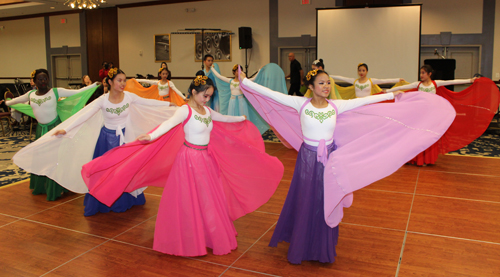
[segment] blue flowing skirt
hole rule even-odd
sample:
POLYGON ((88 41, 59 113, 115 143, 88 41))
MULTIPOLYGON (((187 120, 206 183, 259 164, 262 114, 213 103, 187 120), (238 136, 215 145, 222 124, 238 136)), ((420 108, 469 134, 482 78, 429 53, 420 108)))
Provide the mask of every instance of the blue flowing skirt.
MULTIPOLYGON (((317 161, 317 148, 303 143, 298 154, 294 173, 287 197, 271 240, 269 246, 276 247, 279 242, 284 241, 290 243, 288 253, 288 261, 293 264, 299 264, 303 261, 317 261, 325 263, 331 263, 335 261, 336 254, 335 249, 338 239, 339 231, 338 226, 331 228, 326 224, 324 216, 324 165, 317 161)), ((328 146, 328 154, 335 150, 336 146, 334 143, 328 146)))
MULTIPOLYGON (((88 193, 84 197, 84 216, 91 216, 99 212, 106 213, 111 211, 116 212, 125 212, 133 206, 136 205, 145 205, 145 197, 143 193, 137 196, 137 198, 128 193, 123 193, 120 198, 116 200, 111 207, 109 207, 98 201, 95 197, 88 193)), ((101 156, 110 150, 120 145, 120 137, 116 135, 116 130, 109 129, 103 126, 100 133, 94 152, 93 159, 101 156)), ((122 129, 123 133, 125 133, 125 129, 122 129)))
POLYGON ((228 115, 235 116, 240 116, 245 115, 250 121, 250 118, 248 108, 248 104, 246 100, 243 95, 239 95, 235 96, 236 95, 231 95, 228 106, 228 115))

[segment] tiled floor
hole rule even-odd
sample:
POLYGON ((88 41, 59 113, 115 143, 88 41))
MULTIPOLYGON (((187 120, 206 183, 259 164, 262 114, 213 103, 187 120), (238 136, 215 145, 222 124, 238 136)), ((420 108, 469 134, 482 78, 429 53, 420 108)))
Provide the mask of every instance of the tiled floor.
POLYGON ((316 262, 304 262, 300 265, 291 265, 286 258, 288 244, 282 243, 276 248, 267 247, 287 193, 294 168, 296 152, 276 143, 266 143, 266 152, 279 158, 285 166, 285 173, 280 185, 271 200, 256 211, 239 219, 234 223, 238 232, 238 248, 230 254, 222 256, 208 255, 196 258, 188 258, 166 255, 152 250, 155 221, 162 189, 149 187, 146 191, 147 204, 122 213, 99 214, 91 217, 83 217, 83 196, 69 193, 57 201, 47 202, 42 195, 32 196, 26 182, 0 188, 0 276, 302 276, 500 276, 500 159, 456 156, 441 156, 435 166, 422 167, 404 166, 392 175, 355 193, 353 207, 346 209, 340 232, 336 263, 324 264, 316 262))

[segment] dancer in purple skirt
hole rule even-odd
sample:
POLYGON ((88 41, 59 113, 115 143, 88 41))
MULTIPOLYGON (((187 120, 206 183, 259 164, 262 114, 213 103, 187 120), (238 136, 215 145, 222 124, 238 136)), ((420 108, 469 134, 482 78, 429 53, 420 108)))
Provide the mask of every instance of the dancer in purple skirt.
POLYGON ((307 74, 305 82, 308 87, 313 93, 312 98, 290 96, 279 93, 253 83, 247 79, 242 80, 244 84, 254 91, 283 105, 295 109, 299 114, 303 138, 303 142, 298 154, 294 173, 288 194, 269 246, 277 247, 278 242, 285 241, 290 243, 288 254, 288 261, 293 264, 298 264, 306 260, 328 263, 334 262, 336 254, 335 250, 339 233, 338 225, 332 228, 325 223, 324 202, 324 175, 325 167, 329 154, 336 149, 333 137, 338 115, 346 111, 365 105, 387 100, 392 100, 397 92, 371 96, 349 100, 328 100, 331 88, 328 74, 321 70, 313 70, 307 74))

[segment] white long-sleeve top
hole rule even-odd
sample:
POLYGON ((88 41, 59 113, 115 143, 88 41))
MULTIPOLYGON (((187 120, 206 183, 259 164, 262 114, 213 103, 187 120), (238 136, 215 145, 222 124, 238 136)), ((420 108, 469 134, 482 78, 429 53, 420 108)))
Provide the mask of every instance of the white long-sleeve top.
POLYGON ((171 88, 180 96, 184 99, 186 99, 186 97, 177 89, 172 81, 167 81, 167 83, 163 84, 162 84, 160 80, 154 80, 140 79, 136 79, 137 82, 143 83, 147 83, 153 85, 157 85, 158 87, 160 97, 161 96, 165 96, 169 95, 169 89, 171 88))
MULTIPOLYGON (((24 103, 28 101, 33 110, 33 112, 37 121, 42 124, 47 124, 53 121, 58 116, 57 111, 57 100, 54 92, 51 88, 46 94, 42 95, 37 95, 36 91, 32 91, 6 102, 6 105, 10 106, 15 104, 24 103)), ((97 86, 97 83, 92 84, 92 85, 76 90, 61 88, 57 88, 59 98, 60 97, 67 97, 71 96, 80 92, 97 86)))
POLYGON ((94 101, 91 106, 87 108, 84 114, 83 114, 76 120, 73 123, 66 127, 65 131, 67 132, 86 121, 101 109, 103 114, 105 127, 112 130, 116 130, 120 135, 122 130, 125 126, 125 124, 129 115, 130 107, 135 103, 150 106, 170 106, 170 102, 154 100, 155 99, 148 99, 137 96, 136 94, 124 91, 124 98, 120 103, 114 104, 109 101, 109 93, 103 95, 94 101))
MULTIPOLYGON (((333 136, 336 124, 337 114, 331 104, 324 108, 315 108, 310 101, 301 111, 302 106, 310 99, 304 97, 292 96, 286 95, 257 84, 245 78, 242 83, 255 91, 280 103, 295 109, 299 114, 304 142, 312 146, 316 146, 320 145, 318 141, 324 139, 327 145, 333 141, 333 136)), ((393 93, 375 95, 367 97, 348 100, 331 100, 337 108, 338 114, 351 110, 364 105, 375 103, 382 101, 395 99, 393 93)))
MULTIPOLYGON (((228 78, 219 74, 214 68, 215 67, 211 67, 211 70, 214 75, 221 80, 227 83, 229 83, 230 87, 231 95, 234 96, 242 95, 242 92, 239 86, 239 84, 240 84, 238 80, 233 78, 228 78)), ((253 77, 249 79, 253 81, 258 75, 258 73, 253 77)))
MULTIPOLYGON (((405 90, 414 89, 418 87, 418 91, 428 92, 429 93, 436 94, 436 89, 437 89, 432 82, 429 86, 426 86, 422 84, 419 83, 422 83, 418 81, 407 85, 397 87, 387 90, 387 92, 391 92, 399 90, 405 90)), ((442 86, 463 84, 470 83, 471 83, 471 79, 459 79, 455 80, 449 80, 445 81, 441 80, 436 80, 435 82, 438 87, 442 86)))
POLYGON ((387 79, 383 79, 369 78, 366 82, 362 83, 360 83, 358 79, 351 78, 335 75, 330 75, 331 78, 344 81, 353 84, 355 88, 355 93, 357 98, 362 97, 370 96, 372 91, 371 82, 375 85, 382 84, 392 83, 396 83, 400 81, 400 78, 387 79))
MULTIPOLYGON (((185 140, 191 144, 200 145, 208 145, 210 141, 210 133, 213 128, 213 124, 212 120, 223 122, 240 122, 245 120, 245 116, 231 116, 223 115, 204 106, 205 114, 198 113, 195 109, 191 109, 192 113, 190 118, 184 126, 185 140)), ((170 119, 162 123, 154 132, 150 133, 151 141, 163 135, 177 125, 185 121, 189 114, 189 107, 186 105, 182 105, 170 119)))

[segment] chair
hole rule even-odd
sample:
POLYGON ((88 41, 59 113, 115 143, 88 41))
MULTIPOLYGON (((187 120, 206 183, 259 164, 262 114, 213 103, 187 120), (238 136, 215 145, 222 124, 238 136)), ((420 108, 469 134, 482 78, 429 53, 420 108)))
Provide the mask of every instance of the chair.
MULTIPOLYGON (((15 132, 17 131, 21 131, 20 126, 20 124, 22 124, 24 120, 24 114, 21 118, 21 121, 18 128, 16 129, 14 125, 15 122, 11 115, 11 108, 7 106, 8 109, 7 112, 1 113, 1 119, 6 118, 9 124, 10 128, 15 135, 15 132)), ((7 100, 8 98, 12 99, 15 97, 13 93, 9 90, 7 90, 4 95, 4 99, 7 100)), ((3 121, 1 122, 3 135, 5 136, 5 131, 3 125, 3 121)), ((25 126, 27 125, 25 124, 24 124, 25 126)))
MULTIPOLYGON (((11 117, 10 109, 7 105, 7 111, 1 112, 0 115, 0 124, 2 129, 2 133, 4 137, 5 135, 5 129, 3 124, 3 120, 4 118, 8 120, 7 121, 10 127, 12 128, 11 117)), ((7 90, 4 95, 4 98, 6 102, 7 98, 13 98, 13 94, 9 91, 11 90, 7 90)))
POLYGON ((10 118, 10 112, 0 112, 0 124, 2 129, 2 133, 4 137, 5 135, 5 131, 3 123, 3 119, 6 118, 9 122, 10 118))
POLYGON ((37 124, 37 122, 35 118, 30 118, 31 120, 30 127, 29 138, 30 144, 32 141, 32 133, 33 125, 36 124, 37 124))

